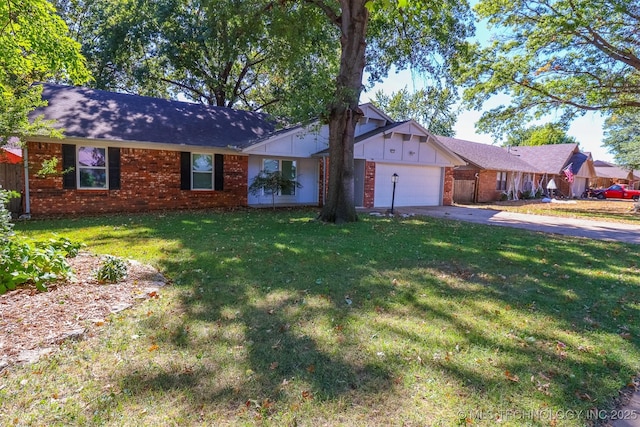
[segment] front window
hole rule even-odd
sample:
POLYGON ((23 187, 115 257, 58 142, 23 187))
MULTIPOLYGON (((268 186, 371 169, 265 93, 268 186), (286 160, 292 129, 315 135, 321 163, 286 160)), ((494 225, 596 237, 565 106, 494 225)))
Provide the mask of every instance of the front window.
POLYGON ((98 147, 80 146, 78 149, 77 166, 79 181, 79 188, 86 189, 106 189, 108 181, 107 178, 107 149, 98 147))
POLYGON ((192 154, 192 189, 205 189, 209 190, 213 189, 213 156, 209 154, 192 154))
POLYGON ((505 191, 506 191, 507 187, 507 172, 502 171, 498 171, 497 174, 496 190, 505 191))
MULTIPOLYGON (((297 176, 297 170, 296 161, 292 160, 264 159, 263 164, 263 170, 268 173, 277 172, 279 171, 284 179, 296 180, 297 176)), ((295 185, 289 188, 283 189, 277 195, 292 196, 296 194, 296 188, 295 185)), ((265 195, 270 195, 272 194, 271 190, 265 188, 263 191, 265 195)))

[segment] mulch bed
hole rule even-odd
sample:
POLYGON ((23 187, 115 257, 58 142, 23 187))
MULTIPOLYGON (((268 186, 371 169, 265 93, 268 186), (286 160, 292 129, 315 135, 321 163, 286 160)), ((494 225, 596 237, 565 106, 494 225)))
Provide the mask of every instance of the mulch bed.
POLYGON ((68 259, 75 275, 74 280, 50 284, 48 292, 39 292, 33 287, 20 288, 0 296, 0 370, 15 363, 28 363, 36 361, 40 356, 53 352, 65 339, 80 339, 90 328, 101 325, 109 315, 127 309, 137 302, 157 295, 159 288, 166 284, 165 278, 154 268, 132 260, 128 261, 127 278, 115 284, 100 284, 94 276, 102 261, 101 257, 82 251, 77 257, 68 259))

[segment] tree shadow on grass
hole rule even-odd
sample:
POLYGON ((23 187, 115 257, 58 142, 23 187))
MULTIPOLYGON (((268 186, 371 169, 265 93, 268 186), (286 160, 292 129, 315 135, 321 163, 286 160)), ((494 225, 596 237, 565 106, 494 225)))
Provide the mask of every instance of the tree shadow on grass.
POLYGON ((196 405, 211 404, 237 407, 247 400, 270 401, 286 406, 307 392, 319 401, 330 402, 344 397, 391 396, 396 378, 409 371, 421 378, 440 372, 459 387, 499 404, 502 394, 532 398, 556 407, 602 405, 607 396, 615 396, 615 384, 623 385, 637 367, 640 331, 637 321, 640 296, 636 262, 625 245, 552 237, 524 231, 430 219, 388 220, 371 218, 343 228, 296 221, 295 213, 277 214, 267 222, 261 215, 204 215, 179 222, 173 229, 154 230, 152 221, 140 221, 146 230, 140 235, 130 231, 128 245, 139 245, 143 236, 179 241, 179 247, 168 249, 161 266, 177 285, 181 317, 171 320, 169 315, 145 325, 161 345, 195 367, 190 373, 170 364, 148 372, 138 366, 118 374, 122 384, 138 385, 136 394, 188 390, 196 405), (389 349, 380 360, 367 340, 378 333, 404 350, 389 349), (456 353, 477 352, 478 367, 456 353), (528 322, 545 321, 555 330, 540 330, 528 322), (429 325, 419 327, 425 321, 443 327, 440 335, 429 325), (153 332, 170 323, 168 334, 153 332), (583 396, 598 396, 598 402, 585 401, 583 396), (205 356, 215 346, 221 348, 211 357, 205 356), (190 330, 201 324, 200 337, 190 330), (205 354, 200 364, 197 354, 205 354))

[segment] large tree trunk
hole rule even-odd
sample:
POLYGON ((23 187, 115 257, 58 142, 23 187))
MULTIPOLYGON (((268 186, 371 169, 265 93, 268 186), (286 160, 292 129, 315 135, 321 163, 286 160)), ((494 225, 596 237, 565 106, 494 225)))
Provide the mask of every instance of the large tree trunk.
POLYGON ((368 11, 365 7, 366 0, 341 0, 341 15, 338 23, 341 30, 341 58, 339 74, 336 80, 336 91, 334 100, 329 113, 329 181, 327 198, 320 217, 323 221, 337 223, 357 221, 354 198, 354 143, 355 127, 360 117, 359 101, 365 64, 366 33, 369 16, 368 11))

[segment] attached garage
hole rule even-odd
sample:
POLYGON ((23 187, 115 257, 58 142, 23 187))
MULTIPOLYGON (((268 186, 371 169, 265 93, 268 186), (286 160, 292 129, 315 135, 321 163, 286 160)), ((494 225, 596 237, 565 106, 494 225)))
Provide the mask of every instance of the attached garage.
POLYGON ((355 169, 355 199, 358 206, 381 208, 391 207, 393 194, 392 174, 397 174, 399 178, 396 186, 394 207, 409 206, 437 206, 451 204, 453 193, 453 180, 451 172, 454 166, 465 164, 463 160, 441 144, 438 139, 413 120, 405 122, 394 123, 357 137, 354 147, 355 169))
POLYGON ((375 178, 374 207, 390 207, 393 195, 393 185, 391 177, 395 172, 398 176, 396 187, 394 206, 437 206, 442 204, 443 174, 443 167, 430 166, 376 163, 375 178))

